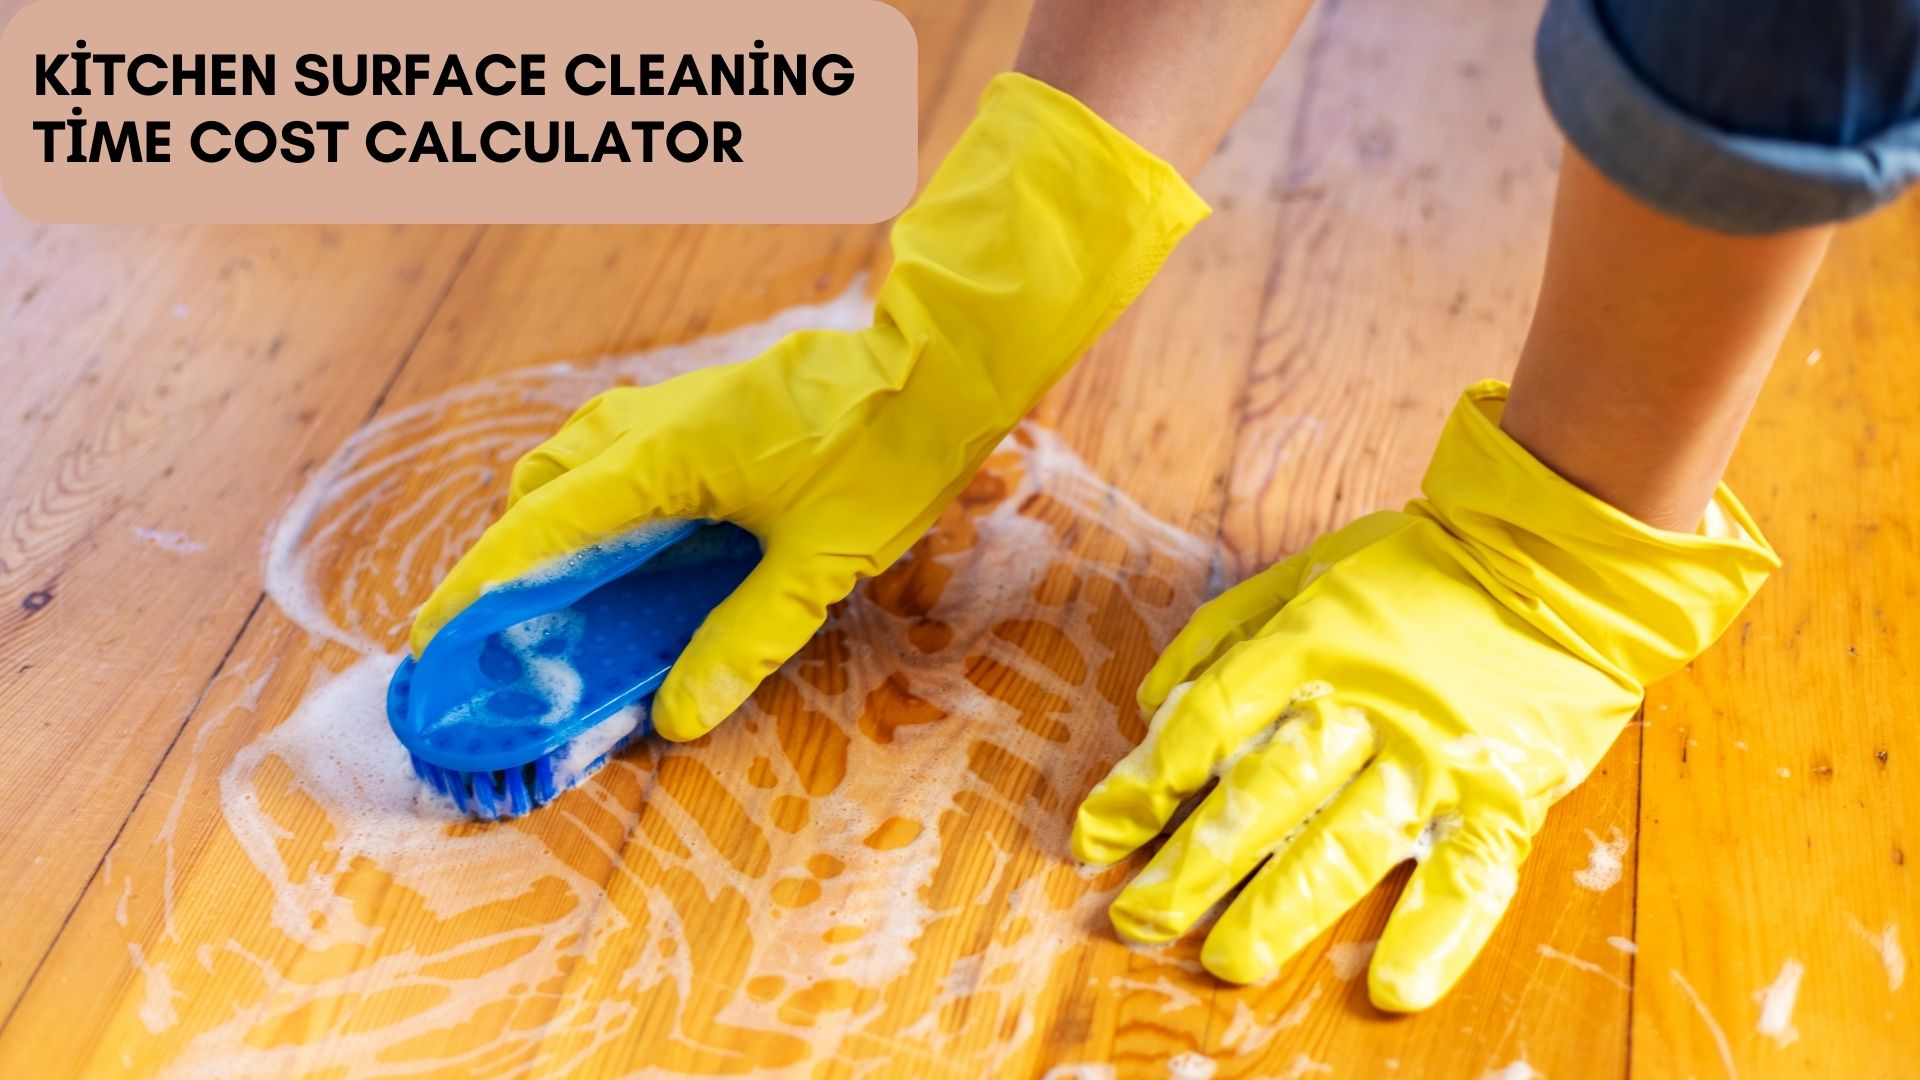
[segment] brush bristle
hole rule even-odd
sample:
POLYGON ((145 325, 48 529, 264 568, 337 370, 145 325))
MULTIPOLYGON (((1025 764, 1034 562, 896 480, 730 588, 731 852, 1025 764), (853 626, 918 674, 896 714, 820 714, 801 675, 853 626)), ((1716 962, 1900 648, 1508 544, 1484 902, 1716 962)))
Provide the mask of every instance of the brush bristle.
POLYGON ((520 816, 546 804, 597 771, 614 754, 630 742, 630 735, 577 771, 558 777, 554 763, 564 760, 572 744, 563 745, 553 753, 511 769, 486 771, 461 771, 438 766, 415 755, 409 755, 413 771, 437 791, 451 799, 462 813, 475 819, 496 821, 520 816))

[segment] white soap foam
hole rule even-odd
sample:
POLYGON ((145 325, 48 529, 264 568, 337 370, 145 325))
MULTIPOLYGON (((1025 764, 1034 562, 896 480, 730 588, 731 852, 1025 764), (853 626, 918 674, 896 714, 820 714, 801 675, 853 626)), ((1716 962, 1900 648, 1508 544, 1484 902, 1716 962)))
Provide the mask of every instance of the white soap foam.
POLYGON ((161 530, 135 526, 131 531, 135 539, 140 542, 174 554, 185 555, 197 554, 206 550, 205 544, 182 532, 161 530))
POLYGON ((1724 1069, 1729 1078, 1737 1078, 1738 1072, 1726 1034, 1703 1000, 1685 977, 1676 969, 1670 969, 1670 978, 1685 993, 1697 1014, 1709 1031, 1713 1039, 1724 1069))
POLYGON ((549 707, 534 723, 549 726, 571 715, 579 704, 584 688, 583 679, 576 667, 567 659, 583 630, 584 618, 577 612, 565 610, 544 614, 508 627, 499 633, 499 640, 521 665, 522 677, 513 686, 521 685, 549 707), (543 645, 556 638, 562 645, 551 652, 542 649, 543 645))
POLYGON ((1799 1039, 1799 1032, 1792 1026, 1791 1021, 1805 966, 1795 958, 1787 958, 1772 984, 1754 993, 1754 998, 1761 1003, 1761 1012, 1755 1030, 1783 1048, 1799 1039))
POLYGON ((1211 1080, 1217 1070, 1217 1063, 1213 1059, 1199 1053, 1190 1051, 1179 1054, 1167 1061, 1169 1080, 1211 1080))
POLYGON ((1888 922, 1879 932, 1870 931, 1857 917, 1849 916, 1849 921, 1854 933, 1876 950, 1886 972, 1888 992, 1898 991, 1903 984, 1907 968, 1907 960, 1899 939, 1899 927, 1897 923, 1888 922))
MULTIPOLYGON (((652 544, 683 525, 681 520, 668 519, 634 524, 626 527, 618 534, 582 550, 555 559, 506 583, 495 584, 486 591, 512 586, 517 587, 542 584, 576 575, 584 567, 604 559, 617 558, 624 552, 652 544)), ((675 557, 670 549, 650 561, 648 565, 657 570, 671 565, 675 557)))
POLYGON ((1544 1080, 1544 1075, 1533 1068, 1524 1057, 1501 1067, 1490 1069, 1482 1074, 1482 1080, 1544 1080))
POLYGON ((1265 1047, 1277 1033, 1305 1022, 1311 1012, 1313 1006, 1323 993, 1323 987, 1315 985, 1307 997, 1267 1023, 1261 1021, 1258 1012, 1239 999, 1234 999, 1234 1014, 1218 1041, 1219 1048, 1240 1057, 1249 1057, 1265 1047))
POLYGON ((1542 956, 1560 961, 1578 969, 1598 975, 1624 990, 1629 989, 1627 984, 1598 964, 1558 950, 1545 943, 1536 946, 1536 951, 1542 956))
POLYGON ((584 777, 593 764, 641 726, 647 717, 648 710, 643 703, 633 703, 581 733, 569 742, 553 760, 551 768, 557 788, 570 787, 584 777))
POLYGON ((148 962, 141 944, 129 941, 128 949, 131 962, 144 978, 144 991, 137 1015, 148 1033, 159 1034, 174 1026, 179 1021, 174 1001, 184 995, 172 983, 164 963, 148 962))
POLYGON ((1574 881, 1582 888, 1598 892, 1607 891, 1617 884, 1623 874, 1625 853, 1630 842, 1618 827, 1612 827, 1608 838, 1603 840, 1590 830, 1585 831, 1592 845, 1586 867, 1573 873, 1574 881))
POLYGON ((463 821, 451 805, 428 788, 413 774, 406 752, 386 725, 385 694, 398 657, 382 655, 362 658, 313 689, 288 719, 239 751, 221 777, 223 812, 232 834, 271 887, 273 921, 284 933, 312 949, 332 943, 328 935, 345 932, 353 942, 366 940, 378 930, 360 925, 349 899, 339 895, 337 875, 299 875, 308 868, 286 865, 278 846, 287 838, 285 826, 261 805, 257 776, 269 763, 289 770, 296 788, 325 810, 335 835, 331 846, 344 857, 358 857, 380 866, 407 866, 407 882, 434 915, 449 918, 469 908, 477 886, 508 888, 511 897, 528 881, 527 868, 550 861, 538 840, 514 830, 475 830, 456 827, 463 821), (316 921, 331 929, 316 938, 316 921))
POLYGON ((1378 939, 1358 942, 1338 942, 1329 947, 1326 957, 1333 966, 1335 977, 1343 981, 1350 981, 1365 971, 1378 945, 1378 939))
MULTIPOLYGON (((804 1063, 839 1058, 858 1077, 910 1060, 937 1074, 984 1075, 1032 1066, 1052 965, 1032 963, 1108 942, 1103 911, 1121 882, 1102 883, 1065 859, 1073 803, 1128 747, 1131 718, 1120 711, 1144 667, 1202 598, 1212 560, 1208 545, 1145 514, 1037 426, 1017 430, 941 528, 896 570, 917 584, 890 593, 877 581, 832 612, 821 643, 772 678, 779 705, 750 701, 722 731, 691 746, 637 745, 541 813, 498 826, 465 823, 415 779, 384 718, 384 695, 418 600, 493 516, 510 462, 594 392, 620 380, 642 383, 760 350, 792 328, 864 324, 867 304, 856 293, 702 342, 584 368, 561 365, 513 373, 398 410, 357 434, 314 473, 265 543, 268 595, 321 649, 303 700, 217 769, 224 824, 258 878, 219 883, 259 905, 283 939, 266 957, 247 952, 203 905, 183 906, 180 932, 148 946, 150 1000, 196 1003, 163 1076, 247 1076, 318 1070, 365 1076, 403 1052, 408 1069, 499 1076, 530 1055, 543 1072, 628 1064, 622 1033, 644 1017, 694 1044, 739 1045, 735 1027, 792 1049, 804 1063), (259 1037, 276 1018, 350 1016, 332 1008, 376 989, 410 1004, 375 1023, 353 1023, 298 1044, 259 1037), (464 930, 402 944, 365 906, 367 881, 464 930), (432 1048, 503 1007, 541 1016, 539 1023, 503 1025, 438 1059, 432 1048), (909 710, 866 708, 876 694, 917 699, 927 722, 877 732, 871 723, 909 710), (260 973, 250 984, 197 994, 237 961, 260 973), (951 897, 941 880, 983 866, 987 882, 951 897), (836 783, 809 756, 825 746, 845 758, 836 783), (1017 709, 992 691, 1011 682, 1026 686, 1017 709), (486 958, 475 974, 447 974, 465 958, 486 958), (1022 711, 1035 697, 1050 701, 1044 716, 1022 711), (357 955, 346 970, 318 956, 357 955), (725 953, 700 948, 721 932, 725 953), (927 609, 899 597, 938 596, 927 609)), ((733 1076, 789 1075, 805 1065, 759 1068, 742 1059, 725 1063, 733 1076)))
POLYGON ((1311 1075, 1331 1075, 1334 1069, 1330 1064, 1317 1061, 1304 1052, 1298 1052, 1289 1064, 1287 1071, 1281 1075, 1283 1080, 1300 1080, 1311 1075))
POLYGON ((1073 1063, 1055 1065, 1042 1075, 1041 1080, 1114 1080, 1117 1072, 1112 1065, 1101 1063, 1073 1063))
POLYGON ((1125 977, 1110 977, 1106 983, 1107 990, 1121 992, 1146 992, 1158 995, 1165 1001, 1164 1012, 1175 1012, 1202 1005, 1200 998, 1163 976, 1152 981, 1125 977))

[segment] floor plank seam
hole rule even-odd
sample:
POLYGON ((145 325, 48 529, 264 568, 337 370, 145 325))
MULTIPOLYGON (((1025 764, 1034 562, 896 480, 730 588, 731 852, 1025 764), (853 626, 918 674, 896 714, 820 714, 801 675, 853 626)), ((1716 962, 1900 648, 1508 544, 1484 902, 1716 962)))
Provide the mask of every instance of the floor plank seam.
POLYGON ((389 377, 376 394, 366 414, 361 421, 362 426, 371 423, 384 407, 394 387, 410 365, 420 346, 435 324, 481 243, 492 230, 492 226, 483 226, 478 230, 449 271, 439 295, 435 297, 412 338, 400 352, 398 361, 389 377))
MULTIPOLYGON (((144 783, 139 797, 133 802, 80 889, 15 998, 0 1021, 0 1042, 4 1039, 22 1003, 32 992, 40 973, 65 934, 76 911, 97 882, 104 866, 151 791, 152 783, 170 759, 182 735, 192 724, 214 683, 218 681, 268 596, 263 587, 198 693, 184 713, 184 717, 144 783)), ((418 330, 400 353, 392 374, 380 389, 361 424, 373 421, 419 348, 490 227, 478 231, 448 273, 446 283, 421 320, 418 330)))
POLYGON ((142 786, 140 796, 134 801, 87 877, 86 883, 75 895, 57 929, 51 936, 16 998, 9 1006, 5 1017, 0 1019, 0 1043, 4 1040, 21 1005, 33 991, 38 978, 48 959, 59 945, 80 905, 91 892, 125 831, 145 802, 159 773, 169 761, 181 737, 192 724, 212 687, 219 679, 267 598, 264 589, 258 593, 252 606, 201 688, 185 712, 166 748, 156 759, 153 769, 142 786))
POLYGON ((1636 729, 1638 742, 1636 757, 1635 790, 1635 812, 1633 838, 1633 895, 1629 910, 1629 940, 1634 943, 1634 951, 1627 955, 1628 965, 1625 1052, 1623 1064, 1623 1080, 1628 1080, 1633 1074, 1633 1047, 1635 1028, 1635 1001, 1640 970, 1638 962, 1638 910, 1643 891, 1641 867, 1644 802, 1646 743, 1645 703, 1643 698, 1640 722, 1636 729))
MULTIPOLYGON (((955 40, 943 58, 939 80, 930 90, 928 104, 930 113, 938 112, 952 90, 959 58, 968 42, 972 40, 973 33, 955 35, 955 40)), ((972 0, 968 7, 967 25, 976 29, 979 24, 976 17, 980 8, 989 0, 972 0)), ((924 141, 924 131, 917 135, 924 141)))
MULTIPOLYGON (((1326 51, 1333 34, 1329 28, 1338 15, 1341 0, 1324 0, 1314 18, 1307 24, 1314 37, 1306 42, 1307 56, 1303 66, 1300 89, 1288 132, 1283 171, 1289 187, 1296 186, 1300 177, 1296 170, 1301 159, 1303 135, 1323 73, 1326 51)), ((1255 378, 1255 370, 1264 341, 1262 330, 1278 296, 1286 262, 1282 236, 1287 224, 1285 213, 1276 215, 1272 241, 1272 258, 1263 277, 1260 296, 1252 313, 1252 330, 1246 367, 1232 425, 1231 444, 1236 450, 1247 430, 1247 396, 1255 378)), ((1232 479, 1238 463, 1230 459, 1224 483, 1220 487, 1219 511, 1214 528, 1214 564, 1210 571, 1211 583, 1223 588, 1233 583, 1224 581, 1224 556, 1227 546, 1226 531, 1232 479)))

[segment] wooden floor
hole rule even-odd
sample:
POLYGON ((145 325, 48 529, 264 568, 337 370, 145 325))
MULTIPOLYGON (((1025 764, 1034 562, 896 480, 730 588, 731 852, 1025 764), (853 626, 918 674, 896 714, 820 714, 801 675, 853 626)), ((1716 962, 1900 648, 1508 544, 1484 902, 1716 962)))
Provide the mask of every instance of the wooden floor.
MULTIPOLYGON (((401 558, 456 450, 406 456, 455 423, 440 406, 489 378, 514 449, 558 409, 508 372, 692 340, 838 296, 884 266, 884 228, 83 228, 0 225, 0 1076, 358 1076, 693 1073, 836 1076, 1131 1075, 1478 1077, 1521 1061, 1542 1076, 1911 1076, 1920 1054, 1920 978, 1904 981, 1904 948, 1920 950, 1920 890, 1907 855, 1920 815, 1920 203, 1911 198, 1844 231, 1786 346, 1729 478, 1787 561, 1743 620, 1691 669, 1661 685, 1595 776, 1554 811, 1507 920, 1451 999, 1413 1019, 1374 1013, 1349 965, 1385 922, 1397 877, 1264 988, 1225 989, 1197 970, 1192 942, 1157 954, 1123 949, 1096 916, 1117 875, 1086 878, 1064 863, 1064 823, 1080 793, 1140 727, 1122 706, 1157 645, 1216 573, 1237 578, 1353 516, 1408 497, 1455 392, 1474 377, 1509 371, 1530 314, 1558 150, 1532 82, 1530 5, 1460 0, 1327 0, 1198 185, 1217 211, 1036 416, 1104 480, 1198 541, 1185 547, 1048 457, 1045 430, 1001 458, 908 561, 870 589, 734 723, 691 750, 643 748, 529 822, 446 830, 450 845, 564 867, 508 882, 514 867, 460 863, 437 888, 407 877, 414 854, 378 855, 298 772, 286 736, 301 702, 350 692, 363 658, 264 595, 267 533, 356 431, 375 420, 392 485, 322 571, 334 617, 379 607, 387 650, 431 570, 401 558), (830 808, 863 801, 877 876, 824 849, 830 808), (1051 604, 1048 620, 1003 619, 989 584, 1044 571, 1024 605, 1051 604), (1574 880, 1614 829, 1627 840, 1622 880, 1598 892, 1574 880), (1762 1034, 1762 994, 1802 971, 1789 1027, 1762 1034), (992 707, 958 716, 916 690, 925 683, 992 707), (883 860, 933 828, 926 865, 883 860)), ((984 81, 1009 63, 1025 16, 1020 0, 907 0, 921 46, 923 174, 958 134, 984 81)), ((493 507, 475 498, 439 507, 471 527, 493 507)))

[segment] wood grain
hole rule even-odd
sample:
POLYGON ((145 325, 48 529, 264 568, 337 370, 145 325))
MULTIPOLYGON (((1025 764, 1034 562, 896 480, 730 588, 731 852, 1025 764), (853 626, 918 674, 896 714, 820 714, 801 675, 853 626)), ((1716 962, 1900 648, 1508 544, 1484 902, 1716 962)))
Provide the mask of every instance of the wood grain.
MULTIPOLYGON (((446 842, 521 853, 542 871, 476 906, 447 901, 486 886, 484 859, 443 895, 405 855, 342 864, 353 839, 277 742, 317 695, 351 692, 366 660, 305 630, 261 595, 260 538, 313 470, 372 415, 387 488, 322 551, 315 570, 389 649, 451 542, 425 521, 484 522, 500 496, 483 478, 557 419, 531 368, 679 343, 833 297, 885 268, 883 228, 86 229, 0 220, 0 380, 9 388, 0 482, 0 1075, 154 1075, 172 1066, 236 1075, 624 1075, 636 1070, 808 1076, 1034 1076, 1076 1064, 1155 1078, 1205 1059, 1219 1076, 1478 1076, 1523 1060, 1544 1076, 1898 1075, 1920 1050, 1916 987, 1894 984, 1888 941, 1920 948, 1920 900, 1906 863, 1920 792, 1904 775, 1916 758, 1915 370, 1920 204, 1910 200, 1844 232, 1788 345, 1730 478, 1789 562, 1728 640, 1664 685, 1592 779, 1553 811, 1509 916, 1456 994, 1419 1018, 1382 1017, 1340 964, 1385 923, 1397 875, 1264 988, 1226 989, 1197 970, 1195 940, 1152 954, 1121 947, 1094 903, 1129 867, 1087 879, 1061 858, 1072 804, 1139 727, 1132 683, 1212 578, 1244 575, 1354 515, 1404 500, 1459 386, 1510 369, 1530 312, 1559 146, 1531 83, 1532 4, 1325 2, 1198 183, 1217 213, 1036 414, 1121 494, 1200 541, 1168 539, 1113 496, 1049 468, 1044 432, 997 458, 906 561, 872 584, 724 730, 684 750, 644 747, 538 816, 500 828, 453 827, 446 842), (1805 965, 1792 1042, 1761 1036, 1756 996, 1791 959, 1805 965), (1616 827, 1630 840, 1626 876, 1604 893, 1575 885, 1592 843, 1616 827), (876 868, 923 849, 933 868, 925 886, 896 897, 876 868), (475 413, 492 417, 500 447, 435 440, 475 413), (848 805, 873 825, 850 850, 827 842, 848 805), (693 980, 637 981, 683 952, 693 980), (902 958, 884 979, 862 974, 884 945, 902 958), (522 986, 528 958, 571 957, 522 986), (888 947, 889 912, 921 919, 888 947), (804 941, 768 928, 833 925, 804 941)), ((1012 56, 1025 15, 1020 0, 902 3, 921 40, 922 176, 967 123, 978 88, 1012 56)))
POLYGON ((471 230, 78 230, 29 226, 7 211, 8 255, 0 290, 12 312, 7 343, 9 438, 0 441, 0 665, 0 714, 15 719, 0 731, 6 781, 0 792, 0 906, 10 913, 0 943, 0 1009, 11 1006, 259 600, 258 536, 301 482, 303 470, 364 421, 437 305, 477 234, 471 230))
POLYGON ((1842 232, 1776 366, 1729 476, 1786 563, 1719 647, 1649 694, 1639 834, 1639 951, 1633 1028, 1637 1075, 1728 1073, 1713 1035, 1688 998, 1689 986, 1725 1033, 1733 1066, 1741 1075, 1808 1074, 1889 1078, 1910 1073, 1920 1018, 1920 997, 1909 980, 1898 987, 1876 940, 1891 928, 1905 954, 1920 952, 1920 888, 1908 859, 1920 813, 1920 737, 1910 719, 1920 707, 1920 647, 1914 635, 1920 580, 1914 508, 1920 495, 1915 350, 1920 318, 1911 300, 1920 286, 1920 204, 1911 199, 1842 232), (1785 1044, 1757 1033, 1761 992, 1791 960, 1806 969, 1792 1023, 1799 1037, 1785 1044))

